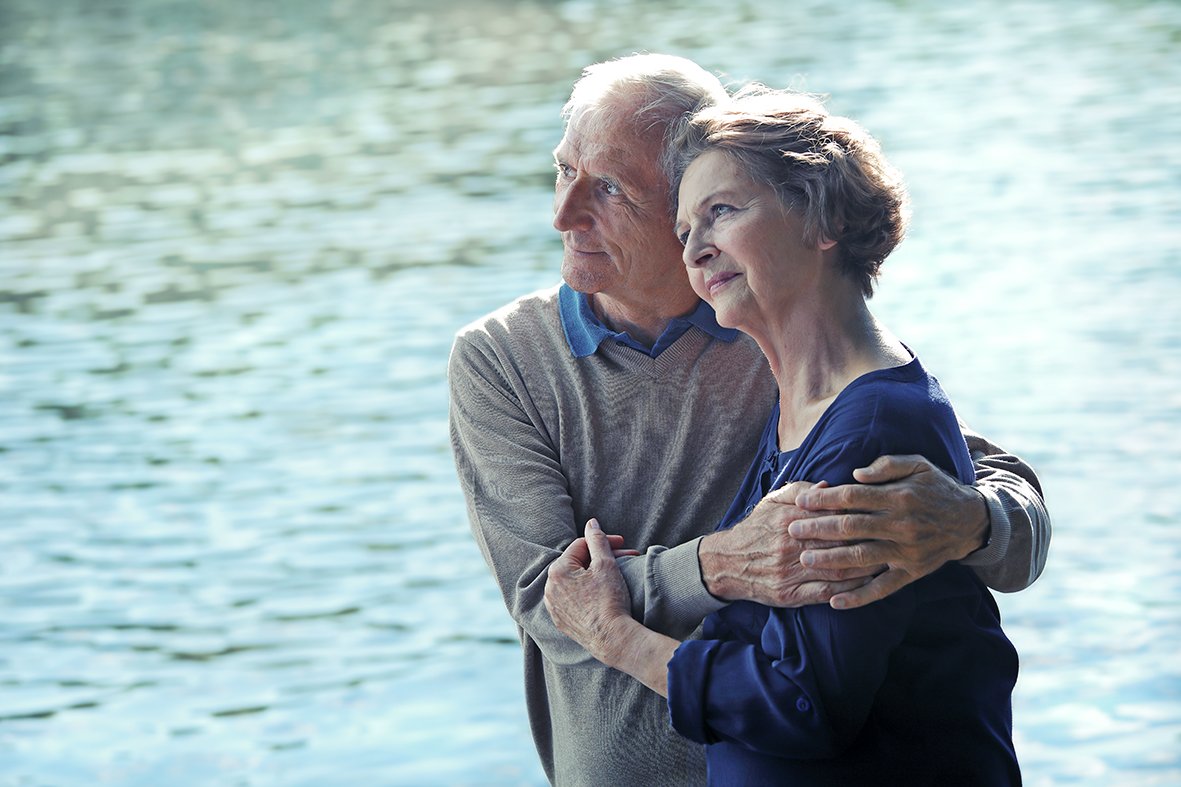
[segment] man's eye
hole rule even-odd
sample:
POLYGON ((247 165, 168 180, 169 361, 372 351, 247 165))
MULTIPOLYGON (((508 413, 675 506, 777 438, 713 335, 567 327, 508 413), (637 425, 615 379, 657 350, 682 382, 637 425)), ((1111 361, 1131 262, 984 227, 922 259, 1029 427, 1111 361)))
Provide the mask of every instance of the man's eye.
POLYGON ((716 204, 711 206, 711 211, 712 215, 717 216, 725 215, 729 213, 733 212, 734 208, 732 206, 724 204, 716 204))
POLYGON ((677 239, 682 246, 686 246, 689 238, 689 231, 684 231, 677 234, 677 239))
POLYGON ((570 179, 574 177, 574 172, 573 168, 566 164, 558 162, 554 165, 559 177, 567 179, 570 179))
POLYGON ((603 181, 602 184, 603 191, 610 196, 617 196, 623 193, 619 185, 610 181, 603 181))

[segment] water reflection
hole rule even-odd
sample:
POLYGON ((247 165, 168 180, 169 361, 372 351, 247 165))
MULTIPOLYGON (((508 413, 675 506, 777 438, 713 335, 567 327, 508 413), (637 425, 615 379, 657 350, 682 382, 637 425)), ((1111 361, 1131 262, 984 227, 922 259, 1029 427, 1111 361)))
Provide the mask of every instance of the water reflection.
POLYGON ((1 530, 0 773, 17 783, 140 784, 538 783, 524 716, 513 628, 469 536, 447 449, 444 368, 453 331, 468 320, 557 276, 547 152, 558 139, 557 110, 582 64, 639 49, 682 53, 733 76, 821 90, 878 134, 911 181, 918 209, 913 235, 888 265, 875 310, 925 356, 970 422, 1030 457, 1041 472, 1058 526, 1049 571, 1033 590, 1000 599, 1024 666, 1015 701, 1018 747, 1029 783, 1167 783, 1178 779, 1178 495, 1168 471, 1181 457, 1162 437, 1181 423, 1178 247, 1181 205, 1176 43, 1181 14, 1170 2, 1030 2, 1001 11, 984 2, 831 4, 530 2, 175 3, 159 0, 94 3, 8 0, 0 10, 0 508, 11 526, 1 530))

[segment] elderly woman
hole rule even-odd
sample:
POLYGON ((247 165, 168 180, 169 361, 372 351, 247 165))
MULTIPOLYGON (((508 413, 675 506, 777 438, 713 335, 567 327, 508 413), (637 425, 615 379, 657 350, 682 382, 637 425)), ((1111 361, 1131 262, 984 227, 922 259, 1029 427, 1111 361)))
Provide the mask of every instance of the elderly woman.
MULTIPOLYGON (((839 485, 852 482, 852 471, 883 454, 922 454, 963 483, 972 484, 974 472, 954 411, 936 381, 866 307, 880 266, 905 233, 905 188, 873 138, 848 119, 832 116, 810 96, 756 87, 687 120, 669 147, 669 172, 678 194, 677 230, 693 289, 715 309, 720 325, 742 329, 758 342, 778 383, 779 397, 745 481, 719 528, 736 524, 768 492, 795 480, 839 485)), ((551 570, 545 598, 556 625, 601 661, 629 674, 668 699, 671 723, 683 735, 707 745, 710 781, 719 784, 1019 784, 1020 775, 1011 740, 1011 693, 1017 674, 1017 654, 1001 629, 994 599, 971 571, 953 563, 866 608, 838 611, 826 605, 782 610, 739 601, 705 619, 702 638, 679 642, 632 619, 609 541, 594 519, 551 570)))

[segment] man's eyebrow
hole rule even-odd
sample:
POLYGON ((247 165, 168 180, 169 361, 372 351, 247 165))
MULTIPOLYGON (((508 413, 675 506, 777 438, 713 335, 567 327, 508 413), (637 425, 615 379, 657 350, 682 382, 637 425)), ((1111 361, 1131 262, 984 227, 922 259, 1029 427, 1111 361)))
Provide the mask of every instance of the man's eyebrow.
MULTIPOLYGON (((592 155, 589 160, 584 157, 575 168, 592 177, 619 187, 628 192, 635 192, 641 189, 641 183, 631 176, 631 170, 609 153, 601 153, 596 156, 592 155)), ((552 151, 555 165, 567 163, 570 157, 579 155, 577 150, 564 150, 561 144, 552 151)))

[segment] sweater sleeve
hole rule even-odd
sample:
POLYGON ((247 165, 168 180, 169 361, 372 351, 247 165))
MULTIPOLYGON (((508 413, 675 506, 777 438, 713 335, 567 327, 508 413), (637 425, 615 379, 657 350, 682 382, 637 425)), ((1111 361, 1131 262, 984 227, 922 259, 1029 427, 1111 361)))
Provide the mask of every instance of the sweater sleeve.
MULTIPOLYGON (((581 532, 556 444, 511 358, 479 332, 459 335, 449 359, 450 412, 449 417, 452 450, 474 537, 499 587, 508 610, 520 629, 539 645, 547 659, 559 664, 577 664, 594 660, 583 649, 556 629, 543 603, 548 567, 581 532)), ((688 636, 706 615, 722 606, 704 589, 696 557, 696 541, 670 548, 650 547, 644 555, 619 561, 631 596, 633 615, 650 627, 673 636, 688 636)))
POLYGON ((1029 587, 1040 576, 1046 563, 1051 535, 1051 525, 1038 478, 1030 466, 966 427, 962 427, 975 467, 977 487, 988 505, 991 531, 988 545, 965 558, 962 563, 972 568, 987 586, 1001 592, 1016 592, 1029 587))

